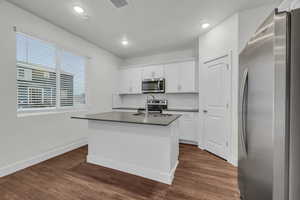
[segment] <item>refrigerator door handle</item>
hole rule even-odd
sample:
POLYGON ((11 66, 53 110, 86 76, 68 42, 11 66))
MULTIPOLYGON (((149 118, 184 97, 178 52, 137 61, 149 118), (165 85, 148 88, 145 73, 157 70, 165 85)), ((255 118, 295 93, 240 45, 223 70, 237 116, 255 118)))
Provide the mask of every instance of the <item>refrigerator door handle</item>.
POLYGON ((244 76, 243 75, 242 90, 242 110, 242 130, 241 139, 244 150, 246 155, 248 154, 247 141, 247 129, 246 131, 247 123, 246 117, 247 113, 247 106, 248 88, 248 69, 245 69, 244 76))

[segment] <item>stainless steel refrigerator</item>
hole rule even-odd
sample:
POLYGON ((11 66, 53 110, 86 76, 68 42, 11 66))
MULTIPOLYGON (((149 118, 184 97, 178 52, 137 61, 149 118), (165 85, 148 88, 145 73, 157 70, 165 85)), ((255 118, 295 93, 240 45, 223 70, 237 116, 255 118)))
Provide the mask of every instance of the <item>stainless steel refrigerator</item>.
POLYGON ((238 176, 241 195, 241 199, 246 200, 300 200, 300 86, 300 9, 289 12, 282 12, 274 11, 258 29, 239 56, 239 84, 240 88, 239 95, 239 155, 238 176))

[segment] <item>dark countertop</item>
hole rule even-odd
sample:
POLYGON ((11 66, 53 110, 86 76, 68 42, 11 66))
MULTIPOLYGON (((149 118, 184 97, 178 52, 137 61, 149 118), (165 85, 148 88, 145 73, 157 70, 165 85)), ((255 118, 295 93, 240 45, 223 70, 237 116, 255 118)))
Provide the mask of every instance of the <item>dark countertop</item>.
POLYGON ((170 115, 166 114, 149 114, 148 118, 147 116, 146 118, 145 114, 137 115, 133 115, 137 113, 133 112, 108 112, 106 113, 93 114, 82 116, 73 116, 70 118, 75 119, 93 120, 100 121, 118 122, 125 123, 129 123, 140 124, 151 125, 168 126, 173 122, 178 119, 181 115, 174 114, 170 115))
MULTIPOLYGON (((183 109, 171 108, 164 111, 182 112, 199 112, 199 109, 183 109)), ((116 107, 111 109, 118 110, 137 110, 140 108, 136 107, 116 107)))

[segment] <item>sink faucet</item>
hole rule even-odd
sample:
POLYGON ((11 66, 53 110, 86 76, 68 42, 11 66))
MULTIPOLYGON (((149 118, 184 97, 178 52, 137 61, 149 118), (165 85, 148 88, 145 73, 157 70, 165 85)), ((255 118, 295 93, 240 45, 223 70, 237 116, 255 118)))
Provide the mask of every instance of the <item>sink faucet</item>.
POLYGON ((147 100, 150 95, 154 101, 155 100, 155 96, 151 94, 147 96, 147 100))

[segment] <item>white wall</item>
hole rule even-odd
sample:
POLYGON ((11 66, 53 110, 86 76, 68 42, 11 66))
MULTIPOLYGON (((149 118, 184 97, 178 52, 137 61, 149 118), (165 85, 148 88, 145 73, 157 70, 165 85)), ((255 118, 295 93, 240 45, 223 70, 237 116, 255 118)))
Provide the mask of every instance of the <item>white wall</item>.
POLYGON ((280 12, 281 11, 291 11, 289 10, 300 8, 300 0, 283 0, 279 7, 280 12))
POLYGON ((300 0, 294 0, 293 5, 292 3, 292 7, 293 9, 300 8, 300 0))
POLYGON ((254 34, 257 29, 263 22, 274 10, 278 5, 277 3, 275 4, 270 4, 266 5, 256 8, 248 10, 245 10, 239 13, 239 52, 241 52, 246 45, 251 36, 254 34))
POLYGON ((110 110, 112 106, 111 95, 116 89, 115 80, 117 69, 121 62, 119 58, 55 26, 35 16, 4 1, 0 5, 0 51, 1 55, 0 64, 1 71, 0 76, 0 91, 1 95, 0 112, 0 175, 4 173, 16 164, 22 164, 22 161, 34 158, 40 155, 75 142, 84 140, 87 135, 87 122, 83 121, 70 119, 71 113, 52 114, 35 116, 17 117, 16 106, 16 48, 15 33, 12 26, 15 26, 20 30, 35 36, 39 36, 44 39, 56 43, 69 50, 91 57, 90 63, 87 70, 88 98, 89 112, 97 112, 110 110))
MULTIPOLYGON (((239 53, 244 47, 252 35, 258 27, 276 6, 276 4, 270 4, 264 6, 249 10, 245 10, 230 17, 207 33, 199 37, 199 71, 200 75, 199 98, 199 110, 202 110, 202 102, 203 78, 201 72, 203 68, 203 62, 218 56, 225 55, 228 51, 232 51, 232 122, 232 137, 229 142, 230 144, 230 157, 228 161, 237 166, 238 152, 238 83, 238 66, 239 58, 238 60, 239 53)), ((200 141, 200 147, 204 145, 201 142, 204 140, 200 141)), ((200 132, 201 135, 203 132, 200 132)))

